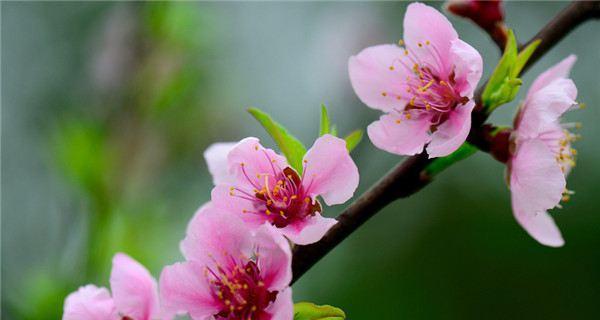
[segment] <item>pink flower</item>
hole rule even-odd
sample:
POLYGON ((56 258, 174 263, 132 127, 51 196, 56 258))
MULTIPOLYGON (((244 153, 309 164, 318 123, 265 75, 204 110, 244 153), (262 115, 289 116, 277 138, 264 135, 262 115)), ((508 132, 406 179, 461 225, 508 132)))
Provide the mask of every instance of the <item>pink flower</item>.
POLYGON ((412 155, 422 152, 425 144, 430 158, 445 156, 453 152, 465 141, 471 126, 471 112, 476 104, 472 100, 474 91, 482 73, 482 58, 475 49, 460 39, 449 21, 435 9, 420 3, 414 3, 408 6, 404 21, 404 48, 392 44, 382 45, 367 48, 349 60, 349 73, 353 88, 363 103, 372 108, 381 110, 387 113, 368 127, 368 135, 375 146, 392 153, 402 155, 412 155))
POLYGON ((87 285, 80 288, 66 298, 64 308, 63 320, 121 320, 125 319, 136 320, 154 320, 160 318, 160 313, 156 281, 143 266, 125 254, 119 253, 114 256, 110 281, 113 297, 106 288, 99 288, 93 285, 87 285))
POLYGON ((237 216, 220 210, 208 203, 198 210, 188 227, 186 236, 180 246, 187 261, 165 267, 160 278, 161 295, 165 311, 169 314, 178 314, 187 313, 195 320, 222 319, 289 320, 293 319, 293 304, 289 284, 291 280, 291 252, 288 242, 271 226, 266 224, 257 229, 252 229, 237 216))
POLYGON ((561 115, 576 105, 577 90, 572 80, 567 78, 576 57, 571 55, 539 76, 533 83, 515 120, 515 129, 511 138, 511 154, 508 164, 513 211, 518 222, 531 236, 544 245, 556 247, 564 245, 564 241, 560 232, 547 210, 557 207, 561 200, 567 200, 570 192, 566 188, 566 176, 575 164, 575 150, 570 147, 576 136, 567 131, 566 126, 559 123, 561 115))
POLYGON ((291 241, 298 244, 307 244, 317 242, 337 221, 334 219, 321 217, 322 207, 316 197, 320 195, 328 205, 341 204, 351 198, 359 183, 359 173, 346 148, 345 141, 330 135, 324 135, 316 140, 313 146, 304 156, 303 173, 299 174, 289 166, 285 158, 262 146, 257 138, 247 138, 234 145, 230 144, 219 144, 210 148, 205 154, 210 169, 217 184, 212 192, 212 201, 215 206, 239 215, 248 223, 256 227, 266 223, 272 224, 291 241))

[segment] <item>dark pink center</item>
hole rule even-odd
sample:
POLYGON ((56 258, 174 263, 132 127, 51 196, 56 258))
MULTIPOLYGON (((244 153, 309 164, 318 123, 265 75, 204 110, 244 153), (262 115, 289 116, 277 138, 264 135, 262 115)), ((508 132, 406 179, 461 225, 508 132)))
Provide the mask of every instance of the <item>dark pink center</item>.
MULTIPOLYGON (((246 174, 246 178, 254 187, 252 193, 244 191, 234 187, 231 188, 230 195, 237 196, 252 202, 253 206, 253 210, 244 210, 243 214, 256 214, 264 216, 269 221, 278 228, 282 228, 313 215, 322 210, 320 203, 309 195, 310 182, 305 188, 303 181, 305 177, 300 177, 296 171, 289 167, 287 167, 282 170, 272 165, 272 172, 257 175, 257 180, 252 179, 246 174)), ((241 170, 245 173, 243 164, 241 170)))
POLYGON ((241 264, 234 264, 231 270, 224 270, 221 266, 217 266, 217 270, 207 269, 207 276, 211 285, 212 294, 221 304, 221 309, 215 316, 216 319, 242 320, 268 320, 272 317, 264 310, 276 299, 277 291, 268 291, 262 278, 257 264, 253 261, 249 261, 245 265, 241 264))

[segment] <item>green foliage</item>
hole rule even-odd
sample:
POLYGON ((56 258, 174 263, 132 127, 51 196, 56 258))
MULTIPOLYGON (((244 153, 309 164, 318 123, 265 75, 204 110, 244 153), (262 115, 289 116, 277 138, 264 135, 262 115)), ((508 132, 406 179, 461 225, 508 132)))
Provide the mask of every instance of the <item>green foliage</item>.
POLYGON ((503 104, 510 102, 515 98, 522 83, 521 79, 518 77, 520 73, 540 42, 539 40, 534 41, 519 53, 518 52, 516 39, 512 30, 509 30, 507 42, 504 53, 488 82, 488 83, 482 95, 482 102, 488 113, 491 113, 494 109, 503 104))
MULTIPOLYGON (((330 134, 334 136, 338 136, 337 127, 333 124, 332 124, 326 107, 323 103, 321 106, 321 114, 320 125, 319 136, 323 136, 325 134, 330 134)), ((357 129, 346 136, 344 139, 346 142, 347 148, 349 152, 353 150, 361 141, 363 136, 363 130, 357 129)))
POLYGON ((438 174, 453 164, 469 157, 477 152, 477 148, 469 143, 465 142, 461 147, 451 154, 445 157, 437 158, 430 163, 425 169, 428 176, 432 177, 438 174))
POLYGON ((346 142, 346 146, 349 152, 351 152, 361 141, 363 137, 363 130, 359 129, 357 129, 349 134, 344 138, 346 142))
POLYGON ((297 172, 302 173, 302 160, 307 151, 304 145, 295 137, 287 131, 287 129, 280 124, 276 122, 266 113, 256 108, 249 108, 248 111, 265 129, 274 140, 286 158, 288 162, 297 172))
POLYGON ((98 208, 105 208, 108 204, 109 182, 115 168, 115 152, 109 145, 107 141, 108 138, 105 131, 100 124, 92 121, 74 119, 62 122, 52 137, 52 147, 56 162, 66 177, 90 196, 98 208))
POLYGON ((323 103, 321 106, 321 114, 320 125, 319 136, 323 136, 323 135, 331 133, 332 130, 328 113, 326 106, 323 103))
POLYGON ((346 318, 344 311, 338 308, 328 305, 318 306, 312 303, 308 302, 299 302, 294 305, 294 320, 342 320, 346 318))
POLYGON ((11 311, 18 315, 20 319, 28 320, 51 319, 60 319, 62 312, 63 300, 71 289, 63 277, 58 277, 57 274, 47 270, 33 270, 24 277, 21 288, 19 288, 21 295, 26 299, 19 299, 15 301, 11 301, 11 311))

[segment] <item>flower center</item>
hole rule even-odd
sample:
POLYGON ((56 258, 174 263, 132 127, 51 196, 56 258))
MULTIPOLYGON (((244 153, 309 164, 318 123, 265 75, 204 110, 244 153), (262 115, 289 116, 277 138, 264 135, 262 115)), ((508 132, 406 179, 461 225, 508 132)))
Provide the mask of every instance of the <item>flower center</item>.
POLYGON ((216 271, 206 267, 206 275, 211 285, 212 295, 221 302, 221 309, 215 316, 216 319, 244 320, 263 319, 266 315, 265 309, 276 299, 277 291, 268 291, 263 281, 257 264, 253 261, 249 261, 245 265, 234 263, 230 270, 226 270, 221 266, 217 264, 216 271))
POLYGON ((254 188, 251 193, 235 187, 230 187, 230 195, 239 197, 252 202, 253 206, 252 210, 243 209, 242 213, 247 214, 254 214, 266 216, 270 223, 279 228, 282 228, 297 221, 301 221, 307 217, 322 211, 320 203, 309 195, 310 182, 306 188, 304 181, 306 177, 298 175, 296 171, 290 167, 287 167, 282 170, 274 164, 266 152, 263 152, 272 165, 271 172, 257 174, 256 178, 250 176, 246 173, 243 162, 241 165, 241 169, 248 181, 254 188))
MULTIPOLYGON (((403 115, 407 120, 414 118, 427 117, 430 119, 431 125, 435 127, 445 121, 448 117, 448 113, 454 109, 457 105, 468 102, 468 98, 461 96, 457 87, 454 70, 447 70, 443 63, 439 52, 429 40, 424 43, 418 43, 419 54, 415 54, 404 48, 404 57, 400 58, 394 60, 393 64, 389 67, 390 71, 394 71, 396 67, 403 68, 408 74, 404 83, 407 95, 396 95, 396 99, 400 100, 405 99, 409 102, 397 111, 403 115)), ((388 96, 387 92, 382 92, 382 96, 388 96)), ((403 45, 402 40, 399 45, 403 45)))

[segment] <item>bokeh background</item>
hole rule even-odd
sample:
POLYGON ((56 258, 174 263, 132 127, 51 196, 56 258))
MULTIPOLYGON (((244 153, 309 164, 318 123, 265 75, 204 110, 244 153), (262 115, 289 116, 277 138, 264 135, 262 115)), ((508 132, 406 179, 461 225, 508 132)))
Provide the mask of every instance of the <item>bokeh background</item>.
MULTIPOLYGON (((212 185, 201 153, 210 143, 258 136, 268 146, 275 146, 262 129, 244 110, 249 106, 262 107, 310 146, 318 131, 319 105, 325 102, 341 134, 365 127, 379 115, 361 104, 352 91, 347 74, 347 59, 369 45, 395 42, 402 37, 402 18, 407 3, 28 3, 2 2, 2 317, 6 319, 59 319, 65 295, 85 283, 107 284, 111 256, 118 251, 126 251, 158 276, 163 265, 182 259, 177 246, 195 209, 207 200, 212 185)), ((567 241, 562 249, 545 248, 529 238, 513 219, 502 166, 485 154, 478 154, 447 170, 429 187, 414 196, 389 206, 332 252, 294 285, 294 299, 339 306, 353 319, 591 319, 600 314, 600 164, 600 44, 598 22, 588 23, 574 32, 524 76, 526 87, 535 75, 572 52, 580 56, 572 74, 579 89, 579 98, 589 108, 569 114, 569 120, 582 122, 578 165, 569 178, 569 187, 578 193, 554 215, 567 241)), ((528 39, 566 4, 560 2, 506 3, 508 25, 514 28, 519 39, 528 39)), ((361 173, 360 194, 402 159, 378 150, 366 138, 353 153, 361 173)), ((485 62, 485 75, 489 75, 499 55, 489 37, 468 22, 450 16, 461 37, 481 51, 485 62)), ((497 124, 509 124, 518 101, 501 108, 492 118, 497 124)), ((328 216, 335 216, 343 205, 326 210, 328 216)))

